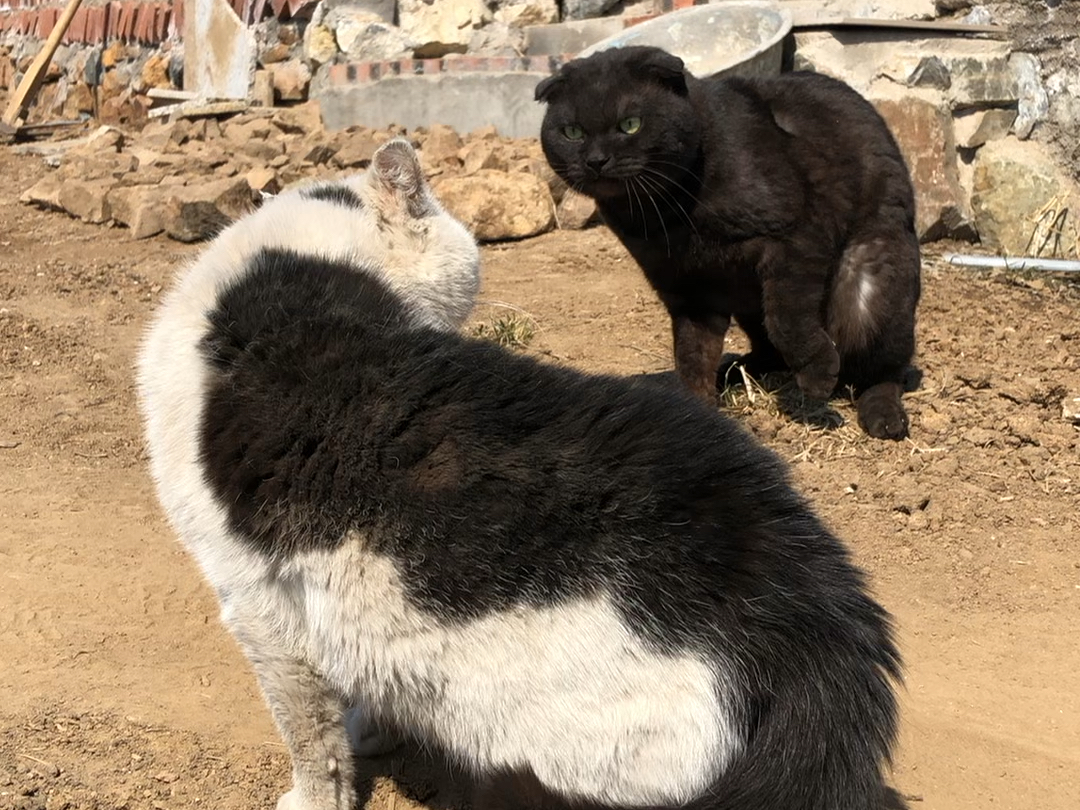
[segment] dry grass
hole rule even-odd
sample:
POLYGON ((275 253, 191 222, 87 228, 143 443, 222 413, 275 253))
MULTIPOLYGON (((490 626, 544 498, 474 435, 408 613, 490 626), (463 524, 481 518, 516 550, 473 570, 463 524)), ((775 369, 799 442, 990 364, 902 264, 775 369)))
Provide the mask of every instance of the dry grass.
POLYGON ((748 373, 742 365, 734 364, 729 369, 721 397, 721 407, 756 429, 776 433, 784 431, 791 444, 792 451, 788 457, 789 461, 827 461, 840 458, 872 456, 874 440, 867 436, 858 425, 853 401, 849 398, 835 398, 828 402, 809 401, 802 394, 791 375, 786 373, 768 374, 759 380, 748 373))
POLYGON ((501 302, 489 301, 479 303, 480 307, 496 308, 507 312, 494 315, 474 325, 471 332, 474 337, 491 341, 505 347, 517 349, 526 349, 536 336, 538 329, 535 319, 526 310, 501 302))

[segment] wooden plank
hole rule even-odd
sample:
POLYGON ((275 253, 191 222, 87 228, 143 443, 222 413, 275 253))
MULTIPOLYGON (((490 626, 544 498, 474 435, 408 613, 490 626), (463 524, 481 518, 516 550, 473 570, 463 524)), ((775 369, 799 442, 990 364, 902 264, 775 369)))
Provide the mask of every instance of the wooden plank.
POLYGON ((987 24, 970 24, 948 21, 898 20, 874 18, 843 18, 838 20, 809 21, 792 26, 797 29, 865 28, 925 31, 931 33, 968 34, 981 34, 1005 37, 1009 34, 1006 26, 987 24))
POLYGON ((246 111, 251 106, 247 100, 208 101, 197 99, 163 106, 149 110, 147 114, 149 118, 159 118, 174 115, 179 118, 192 118, 225 115, 246 111))
POLYGON ((10 126, 16 126, 25 110, 39 89, 52 58, 82 1, 80 0, 69 0, 42 48, 31 64, 11 99, 0 121, 10 126))
POLYGON ((149 98, 178 101, 188 101, 198 99, 197 93, 190 91, 179 90, 170 88, 150 88, 146 94, 149 98))

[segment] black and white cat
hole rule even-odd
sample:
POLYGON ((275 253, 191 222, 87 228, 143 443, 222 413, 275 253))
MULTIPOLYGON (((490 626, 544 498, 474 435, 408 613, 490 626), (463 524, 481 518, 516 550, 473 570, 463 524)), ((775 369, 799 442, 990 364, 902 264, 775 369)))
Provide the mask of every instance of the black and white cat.
POLYGON ((900 667, 886 612, 867 594, 862 573, 789 484, 782 463, 729 421, 681 390, 554 367, 457 333, 478 291, 478 253, 472 238, 434 199, 407 142, 382 146, 366 175, 285 194, 223 232, 165 299, 139 358, 139 386, 155 481, 168 518, 220 597, 223 620, 249 658, 293 760, 293 787, 277 804, 283 810, 353 810, 353 758, 342 717, 352 705, 448 754, 482 780, 531 782, 549 801, 610 808, 679 807, 742 810, 867 810, 884 805, 883 769, 896 733, 894 682, 900 667))
POLYGON ((915 312, 920 293, 920 253, 914 225, 915 203, 909 172, 887 125, 867 101, 841 81, 813 73, 790 73, 765 79, 694 78, 678 57, 656 48, 638 46, 605 50, 571 62, 536 86, 536 98, 547 104, 541 140, 550 165, 572 187, 594 198, 604 219, 642 268, 671 315, 676 369, 685 384, 706 401, 714 400, 727 330, 733 317, 752 341, 746 365, 755 374, 790 367, 803 393, 818 400, 830 397, 840 382, 855 387, 860 425, 874 437, 900 439, 908 434, 908 419, 901 401, 905 375, 915 347, 915 312))

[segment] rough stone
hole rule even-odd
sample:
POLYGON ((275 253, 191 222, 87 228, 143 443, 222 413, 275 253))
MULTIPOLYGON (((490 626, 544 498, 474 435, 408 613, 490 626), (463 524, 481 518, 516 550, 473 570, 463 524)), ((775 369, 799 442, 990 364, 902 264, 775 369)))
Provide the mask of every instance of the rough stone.
POLYGON ((961 148, 974 149, 989 141, 1004 138, 1009 132, 1017 116, 1017 111, 1012 109, 994 108, 986 110, 977 110, 960 113, 954 116, 953 125, 957 147, 961 148))
POLYGON ((251 94, 250 92, 251 100, 254 105, 269 108, 274 106, 274 92, 273 77, 270 71, 264 69, 255 71, 253 76, 251 94))
POLYGON ((414 43, 414 54, 421 58, 433 58, 466 51, 473 32, 491 21, 492 16, 484 0, 441 0, 437 3, 432 3, 427 0, 400 0, 398 7, 398 18, 400 26, 407 38, 414 43))
POLYGON ((618 0, 562 0, 562 6, 563 18, 567 20, 579 20, 599 16, 617 4, 618 0))
POLYGON ((107 199, 107 194, 115 182, 112 178, 85 180, 68 177, 63 183, 59 195, 59 206, 72 215, 89 224, 104 224, 112 219, 111 208, 107 199))
MULTIPOLYGON (((1028 138, 1037 124, 1046 118, 1050 107, 1048 94, 1042 83, 1041 76, 1041 65, 1038 58, 1032 54, 1020 52, 1009 55, 1009 66, 1017 82, 1018 94, 1018 113, 1013 124, 1013 132, 1022 139, 1028 138)), ((1080 92, 1080 83, 1076 89, 1080 92)))
POLYGON ((126 187, 115 187, 108 192, 107 198, 114 221, 128 228, 130 236, 134 239, 145 239, 163 232, 165 228, 163 205, 164 192, 155 187, 143 185, 126 187))
POLYGON ((558 227, 564 230, 578 230, 583 229, 597 220, 598 216, 597 206, 594 200, 586 195, 568 189, 556 209, 556 216, 558 227))
POLYGON ((144 89, 155 88, 168 88, 172 86, 168 73, 168 59, 159 54, 154 54, 143 65, 140 75, 141 84, 144 89))
POLYGON ((506 150, 498 140, 472 140, 464 145, 458 152, 458 157, 462 163, 464 174, 473 174, 484 169, 491 169, 503 171, 509 170, 509 161, 507 157, 506 150))
POLYGON ((232 221, 251 211, 256 205, 256 196, 245 178, 229 178, 202 182, 198 184, 174 188, 164 204, 164 224, 166 233, 172 238, 182 242, 196 242, 211 238, 232 221))
POLYGON ((420 159, 426 170, 436 173, 449 165, 455 168, 461 164, 458 155, 463 145, 462 139, 458 133, 446 125, 437 124, 432 126, 423 138, 420 144, 420 159))
POLYGON ((449 211, 471 229, 480 241, 495 241, 524 238, 546 232, 554 226, 555 220, 553 200, 546 184, 531 174, 483 170, 470 177, 449 177, 436 182, 435 192, 449 211))
POLYGON ((304 135, 308 136, 321 134, 324 130, 322 123, 319 105, 317 101, 308 101, 306 103, 275 111, 274 116, 270 119, 270 123, 283 133, 290 135, 304 135))
POLYGON ((951 86, 951 77, 947 67, 937 56, 929 56, 921 60, 907 80, 907 84, 914 87, 928 87, 947 91, 951 86))
POLYGON ((20 195, 19 199, 21 203, 39 206, 52 209, 62 209, 60 202, 60 194, 64 184, 64 179, 56 173, 50 173, 42 178, 36 183, 20 195))
POLYGON ((1047 147, 1034 141, 1005 139, 987 143, 977 153, 974 172, 972 206, 981 241, 985 246, 1009 255, 1030 255, 1076 257, 1078 230, 1074 201, 1080 200, 1080 188, 1062 173, 1047 147), (1060 235, 1055 239, 1050 231, 1057 231, 1060 235))
POLYGON ((293 59, 285 62, 269 66, 272 78, 276 99, 284 101, 301 101, 306 100, 309 86, 311 81, 311 72, 306 63, 298 59, 293 59))
POLYGON ((871 99, 893 133, 909 167, 916 192, 916 218, 917 232, 921 241, 931 241, 953 235, 959 224, 970 220, 960 184, 956 150, 949 113, 938 104, 916 96, 905 96, 899 99, 871 99))
POLYGON ((954 107, 977 107, 1015 103, 1019 97, 1019 89, 1016 76, 1009 66, 1009 59, 1000 56, 991 58, 963 57, 950 59, 946 62, 951 78, 950 97, 954 107))
POLYGON ((243 177, 253 191, 274 194, 280 192, 281 188, 280 180, 277 174, 273 169, 267 168, 256 168, 247 172, 243 177))
POLYGON ((496 21, 518 28, 531 25, 538 25, 554 23, 559 21, 559 8, 557 0, 504 0, 497 4, 494 15, 496 21))
POLYGON ((277 42, 263 50, 259 55, 258 61, 261 65, 265 66, 285 61, 291 56, 291 48, 283 42, 277 42))
POLYGON ((378 138, 373 130, 362 127, 350 127, 338 135, 339 148, 335 154, 333 160, 338 167, 344 169, 353 169, 366 168, 370 163, 376 150, 384 142, 386 138, 378 138))
POLYGON ((352 16, 342 17, 338 22, 334 30, 338 47, 351 58, 366 61, 385 60, 394 59, 410 53, 412 49, 412 43, 402 30, 396 26, 383 22, 372 15, 362 16, 358 13, 352 16))
POLYGON ((469 42, 468 53, 480 53, 490 56, 517 56, 527 51, 525 29, 496 21, 474 32, 469 42))
POLYGON ((338 48, 333 31, 327 26, 320 24, 312 24, 305 29, 304 38, 304 58, 318 64, 323 64, 332 61, 338 52, 338 48))

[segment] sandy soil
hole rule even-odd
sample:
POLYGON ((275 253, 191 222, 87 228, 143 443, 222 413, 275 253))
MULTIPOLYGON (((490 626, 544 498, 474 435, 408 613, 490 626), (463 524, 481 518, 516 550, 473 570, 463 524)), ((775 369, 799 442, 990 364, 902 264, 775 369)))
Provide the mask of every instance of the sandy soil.
MULTIPOLYGON (((267 808, 288 785, 288 762, 245 663, 216 618, 215 600, 166 528, 150 489, 134 406, 131 367, 139 333, 175 268, 192 250, 164 239, 132 243, 123 231, 92 227, 18 205, 16 195, 44 171, 38 161, 0 152, 0 535, 0 809, 267 808)), ((911 440, 897 444, 868 441, 854 427, 850 404, 836 402, 824 430, 777 413, 770 398, 733 394, 732 411, 792 464, 797 480, 871 573, 878 595, 898 619, 909 669, 895 782, 917 810, 1073 810, 1080 806, 1080 430, 1062 420, 1060 397, 1080 395, 1080 293, 1058 284, 953 270, 928 256, 920 326, 922 385, 908 397, 913 426, 911 440)), ((577 367, 631 374, 662 372, 670 367, 667 320, 633 264, 608 232, 598 228, 485 249, 484 299, 475 320, 486 323, 522 308, 538 330, 528 350, 577 367)), ((370 808, 459 806, 461 782, 406 750, 364 766, 370 808)))

